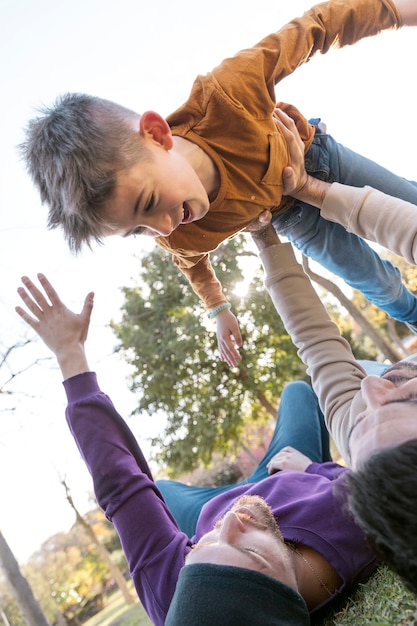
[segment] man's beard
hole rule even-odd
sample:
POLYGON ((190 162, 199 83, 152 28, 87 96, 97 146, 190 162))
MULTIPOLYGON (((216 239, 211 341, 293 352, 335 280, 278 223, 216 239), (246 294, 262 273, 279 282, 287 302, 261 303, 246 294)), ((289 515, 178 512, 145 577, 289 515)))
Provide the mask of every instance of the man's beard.
MULTIPOLYGON (((238 517, 248 519, 256 526, 263 527, 274 534, 279 541, 284 541, 283 537, 270 507, 262 497, 255 495, 244 495, 237 500, 233 505, 230 510, 238 515, 238 517), (253 512, 256 519, 253 519, 249 514, 239 510, 242 506, 253 512)), ((221 524, 222 520, 221 520, 215 524, 217 525, 221 524)))

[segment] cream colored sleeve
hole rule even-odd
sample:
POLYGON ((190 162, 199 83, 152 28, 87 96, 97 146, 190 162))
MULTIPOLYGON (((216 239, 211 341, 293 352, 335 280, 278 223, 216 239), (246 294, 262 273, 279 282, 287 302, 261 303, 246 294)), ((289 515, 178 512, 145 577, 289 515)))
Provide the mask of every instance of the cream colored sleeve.
POLYGON ((353 418, 352 403, 354 402, 356 410, 361 382, 366 373, 356 360, 347 341, 341 337, 338 327, 333 323, 310 281, 295 257, 290 243, 273 245, 263 250, 260 255, 266 273, 265 284, 278 313, 298 350, 299 356, 307 366, 314 390, 318 397, 320 405, 325 416, 326 424, 341 454, 347 462, 347 438, 353 418))
POLYGON ((385 194, 370 187, 357 188, 337 183, 333 183, 325 198, 321 211, 322 218, 339 223, 348 231, 368 240, 376 243, 403 257, 408 263, 417 264, 417 206, 394 197, 385 194))

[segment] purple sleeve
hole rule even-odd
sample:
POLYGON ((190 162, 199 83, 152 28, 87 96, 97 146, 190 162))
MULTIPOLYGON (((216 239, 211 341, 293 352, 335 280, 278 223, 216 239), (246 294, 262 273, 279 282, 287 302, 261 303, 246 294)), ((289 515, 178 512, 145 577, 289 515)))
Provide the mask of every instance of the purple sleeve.
POLYGON ((68 400, 66 412, 67 421, 76 443, 92 477, 97 501, 118 532, 138 594, 144 607, 154 624, 163 624, 185 556, 191 545, 187 536, 180 531, 154 482, 150 470, 141 450, 128 426, 115 409, 110 399, 99 389, 95 373, 88 372, 65 380, 64 385, 68 400))
POLYGON ((306 468, 305 472, 311 474, 315 474, 320 475, 329 479, 330 480, 334 480, 338 478, 342 474, 350 471, 349 469, 338 464, 333 462, 329 462, 321 463, 313 462, 306 468))

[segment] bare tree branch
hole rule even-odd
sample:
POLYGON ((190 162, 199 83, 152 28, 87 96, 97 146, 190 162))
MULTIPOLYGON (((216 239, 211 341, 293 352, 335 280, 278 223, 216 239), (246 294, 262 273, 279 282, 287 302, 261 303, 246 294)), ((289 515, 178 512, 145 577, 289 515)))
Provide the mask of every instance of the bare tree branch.
POLYGON ((302 263, 304 270, 311 280, 323 287, 337 298, 342 305, 363 330, 365 334, 369 336, 381 353, 392 363, 402 359, 404 355, 399 354, 394 346, 389 344, 383 337, 379 331, 375 328, 359 310, 347 297, 340 288, 331 281, 312 271, 309 266, 307 257, 303 255, 302 259, 302 263))

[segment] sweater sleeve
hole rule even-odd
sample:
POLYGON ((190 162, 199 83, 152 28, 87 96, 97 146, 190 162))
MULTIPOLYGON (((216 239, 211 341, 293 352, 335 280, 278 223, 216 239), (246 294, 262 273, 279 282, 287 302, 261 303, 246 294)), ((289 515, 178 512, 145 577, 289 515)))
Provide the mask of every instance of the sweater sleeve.
POLYGON ((350 471, 347 468, 342 466, 337 463, 333 462, 327 462, 321 463, 313 462, 306 468, 305 472, 311 474, 315 474, 323 476, 327 478, 331 481, 336 479, 343 474, 350 471))
POLYGON ((298 354, 306 365, 321 407, 325 416, 326 424, 342 456, 348 461, 347 438, 351 424, 352 406, 358 401, 361 381, 366 374, 364 370, 355 359, 348 343, 340 334, 338 327, 334 324, 320 300, 309 279, 296 259, 291 244, 283 243, 264 249, 260 255, 266 273, 265 284, 278 313, 298 350, 298 354))
POLYGON ((215 71, 217 79, 230 96, 250 107, 250 100, 247 96, 252 94, 254 114, 259 104, 259 96, 254 91, 256 85, 261 94, 267 88, 270 98, 275 102, 275 86, 302 65, 308 62, 318 53, 325 54, 332 49, 354 44, 364 38, 377 35, 384 30, 397 28, 401 26, 400 16, 394 3, 389 0, 332 0, 317 4, 300 16, 293 19, 277 31, 269 34, 253 47, 242 51, 234 57, 225 60, 215 71), (230 71, 233 67, 235 74, 230 71))
POLYGON ((183 251, 177 252, 171 246, 171 238, 167 237, 159 237, 154 240, 160 247, 171 253, 173 262, 188 280, 194 291, 204 304, 207 309, 212 309, 228 301, 222 291, 222 285, 216 276, 208 253, 196 255, 183 251))
POLYGON ((95 493, 99 504, 118 532, 136 589, 144 607, 154 624, 163 625, 175 587, 178 575, 190 546, 188 538, 177 526, 152 478, 151 473, 141 450, 127 425, 115 409, 111 401, 99 388, 95 374, 89 372, 67 379, 64 384, 68 400, 66 415, 68 424, 82 457, 93 479, 95 493))
POLYGON ((325 198, 321 212, 322 217, 330 221, 340 223, 347 231, 379 244, 404 258, 408 263, 417 264, 417 206, 397 198, 385 194, 370 187, 357 188, 333 182, 325 198))

